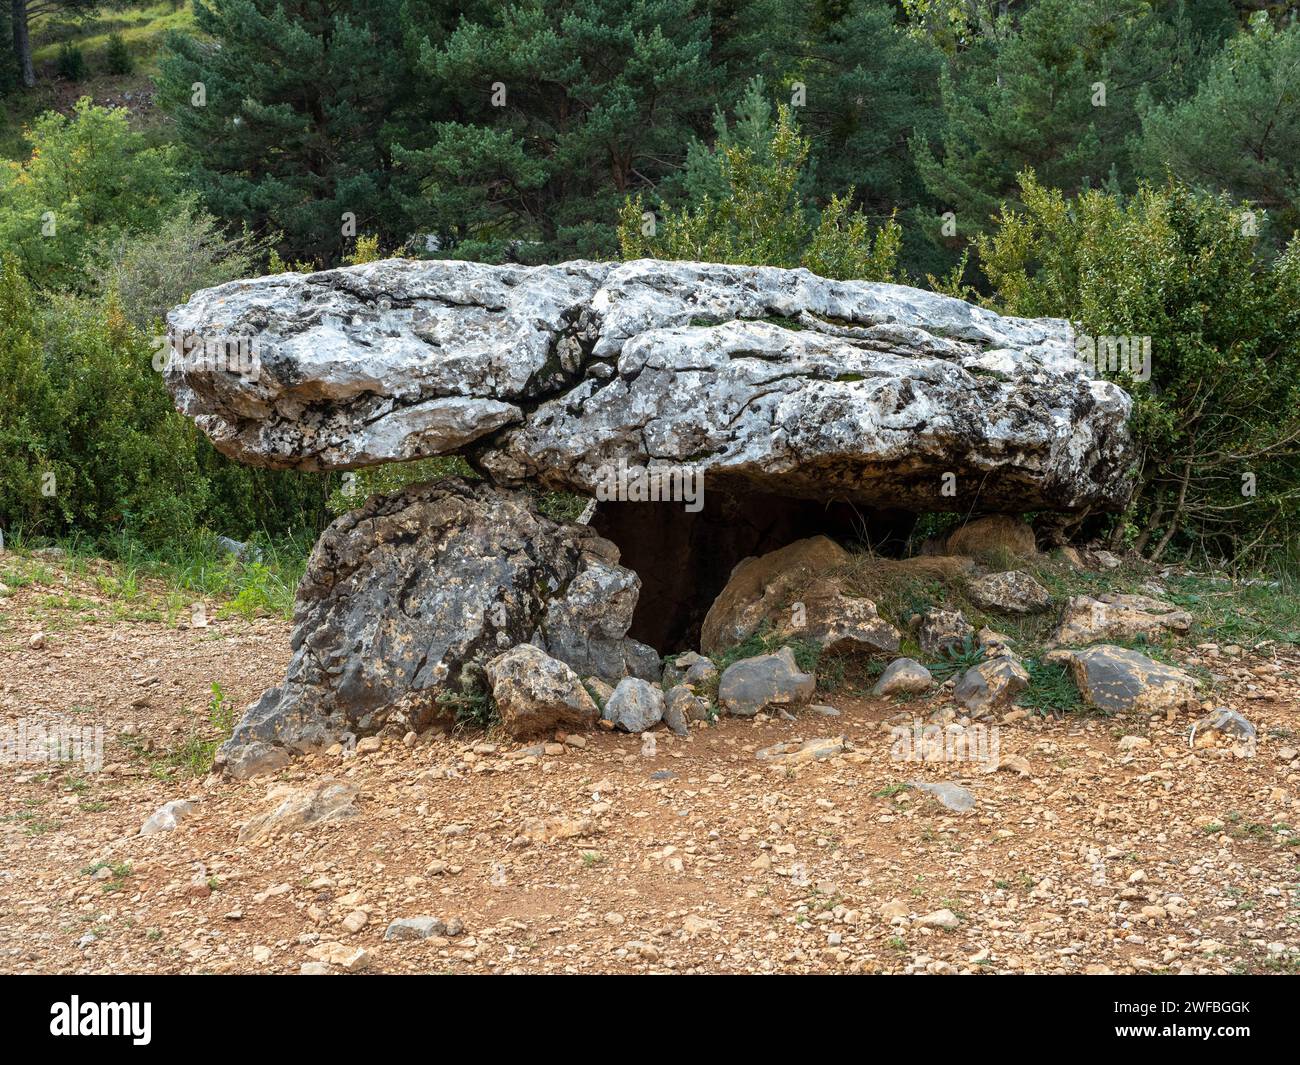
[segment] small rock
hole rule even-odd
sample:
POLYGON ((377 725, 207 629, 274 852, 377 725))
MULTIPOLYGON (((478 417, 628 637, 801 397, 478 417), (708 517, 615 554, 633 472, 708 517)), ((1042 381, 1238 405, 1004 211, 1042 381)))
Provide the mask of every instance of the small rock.
POLYGON ((934 678, 926 667, 910 658, 897 658, 887 666, 871 690, 873 696, 882 697, 902 693, 917 694, 929 691, 934 685, 934 678))
POLYGON ((521 644, 489 661, 485 671, 492 686, 492 694, 506 732, 517 739, 554 732, 558 728, 581 730, 592 729, 599 715, 599 708, 572 668, 530 644, 521 644))
POLYGON ((159 807, 142 825, 139 834, 143 836, 162 832, 173 831, 183 819, 189 815, 194 809, 194 804, 186 800, 172 800, 159 807))
POLYGON ((1018 615, 1038 613, 1049 609, 1052 601, 1050 593, 1033 576, 1018 570, 988 574, 974 579, 967 584, 967 592, 972 600, 983 609, 1018 615))
POLYGON ((977 800, 970 791, 958 785, 948 782, 933 783, 913 781, 907 786, 934 796, 946 808, 955 812, 964 813, 974 808, 977 800))
POLYGON ((973 636, 975 631, 960 611, 950 611, 935 608, 930 610, 923 615, 918 634, 918 640, 922 650, 928 654, 936 655, 948 650, 961 647, 969 637, 973 636))
POLYGON ((616 727, 631 733, 641 733, 651 728, 664 718, 665 698, 663 691, 644 680, 627 676, 619 682, 606 704, 602 716, 616 727))
POLYGON ((993 710, 1010 704, 1016 695, 1027 687, 1030 679, 1027 670, 1011 655, 1001 655, 979 663, 964 672, 954 688, 952 696, 974 716, 980 716, 993 710))
POLYGON ((733 715, 752 716, 772 706, 790 706, 804 703, 813 695, 816 685, 815 676, 799 671, 792 649, 783 646, 779 652, 736 661, 723 672, 719 686, 719 700, 727 711, 733 715))
POLYGON ((308 825, 355 816, 359 811, 355 808, 356 789, 350 785, 326 778, 313 787, 303 788, 281 787, 273 789, 268 798, 278 803, 271 810, 250 819, 240 830, 238 840, 242 842, 292 833, 308 825))
POLYGON ((447 925, 441 919, 431 916, 421 916, 412 918, 400 918, 392 920, 387 927, 383 938, 388 941, 404 941, 425 939, 434 936, 441 936, 447 934, 447 925))
POLYGON ((952 911, 945 908, 933 912, 918 918, 915 922, 918 926, 936 928, 947 930, 954 930, 960 927, 960 921, 952 911))

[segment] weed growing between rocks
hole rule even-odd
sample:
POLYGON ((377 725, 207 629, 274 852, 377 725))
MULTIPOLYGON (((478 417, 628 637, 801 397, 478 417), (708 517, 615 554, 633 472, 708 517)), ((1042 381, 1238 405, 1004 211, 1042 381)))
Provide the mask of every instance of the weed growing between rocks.
POLYGON ((1065 666, 1033 657, 1026 662, 1026 668, 1029 675, 1029 685, 1017 698, 1017 704, 1043 715, 1050 714, 1062 715, 1080 710, 1083 705, 1078 689, 1065 666))

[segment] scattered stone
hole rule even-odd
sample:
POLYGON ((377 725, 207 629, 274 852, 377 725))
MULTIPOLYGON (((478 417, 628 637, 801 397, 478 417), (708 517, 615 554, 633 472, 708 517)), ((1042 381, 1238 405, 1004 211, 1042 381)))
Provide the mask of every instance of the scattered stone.
POLYGON ((146 819, 142 825, 139 834, 143 836, 172 831, 178 826, 180 822, 194 810, 194 803, 187 800, 173 800, 164 804, 146 819))
POLYGON ((681 684, 697 688, 705 687, 718 677, 718 670, 713 660, 691 650, 668 660, 665 665, 662 678, 662 688, 667 691, 681 684))
POLYGON ((503 726, 513 738, 520 739, 554 732, 557 728, 587 730, 593 727, 601 712, 575 672, 566 664, 551 657, 531 644, 522 644, 489 661, 485 670, 503 726))
POLYGON ((910 781, 907 786, 931 795, 949 810, 960 813, 968 812, 976 806, 975 796, 968 790, 961 786, 948 782, 933 783, 921 781, 910 781))
POLYGON ((998 657, 985 660, 966 670, 959 679, 953 691, 953 698, 975 716, 981 716, 999 708, 1009 705, 1017 694, 1028 686, 1030 678, 1024 667, 1014 658, 1007 654, 998 657))
POLYGON ((807 702, 813 695, 816 685, 815 676, 799 671, 792 649, 783 646, 778 652, 741 660, 732 664, 723 672, 719 686, 719 700, 728 713, 741 716, 752 716, 770 707, 791 707, 807 702))
POLYGON ((351 785, 326 778, 314 786, 299 788, 284 786, 273 789, 267 798, 277 804, 270 810, 249 820, 240 830, 238 838, 241 843, 288 834, 313 824, 329 822, 354 816, 359 812, 354 804, 358 792, 351 785))
POLYGON ((977 646, 984 651, 989 658, 1007 656, 1019 660, 1013 649, 1010 638, 987 627, 983 627, 977 632, 975 640, 977 646))
POLYGON ((949 930, 955 930, 960 927, 960 921, 952 911, 945 908, 933 912, 918 918, 914 923, 919 926, 949 930))
POLYGON ((308 950, 309 957, 326 964, 340 967, 349 971, 358 971, 369 967, 372 957, 361 947, 350 947, 335 941, 320 944, 308 950))
POLYGON ((1018 570, 997 573, 992 573, 973 579, 967 586, 967 592, 972 600, 983 609, 1018 615, 1037 613, 1049 609, 1052 601, 1049 591, 1028 574, 1018 570))
POLYGON ((850 554, 826 536, 816 536, 795 542, 761 556, 744 559, 734 568, 726 585, 715 599, 704 620, 701 632, 701 647, 709 655, 717 654, 744 641, 766 622, 783 621, 801 589, 817 578, 834 572, 849 562, 850 554))
POLYGON ((1067 600, 1060 624, 1053 635, 1053 642, 1062 645, 1081 645, 1106 640, 1125 640, 1147 635, 1157 635, 1167 631, 1185 635, 1191 624, 1191 615, 1166 602, 1145 596, 1101 592, 1097 597, 1077 596, 1067 600))
POLYGON ((847 742, 843 736, 810 739, 802 743, 794 742, 781 742, 760 750, 756 754, 757 760, 777 762, 790 765, 823 760, 843 754, 847 747, 847 742))
POLYGON ((918 634, 918 640, 921 648, 926 654, 937 655, 954 648, 959 648, 976 632, 960 611, 955 611, 933 608, 923 615, 918 634))
POLYGON ((874 602, 867 598, 844 595, 832 581, 823 579, 815 582, 802 591, 798 602, 785 612, 775 631, 780 639, 809 639, 820 645, 823 650, 835 654, 858 653, 872 655, 896 653, 900 644, 900 635, 897 629, 879 616, 874 602))
POLYGON ((1090 705, 1107 712, 1133 711, 1151 713, 1175 709, 1194 701, 1196 682, 1190 675, 1175 667, 1159 663, 1136 651, 1111 645, 1099 645, 1079 650, 1056 650, 1046 656, 1047 660, 1066 663, 1083 698, 1090 705))
POLYGON ((1215 743, 1217 735, 1225 737, 1231 744, 1240 746, 1246 756, 1254 756, 1257 742, 1257 733, 1254 725, 1238 712, 1226 707, 1218 707, 1192 724, 1189 736, 1189 746, 1209 746, 1215 743), (1198 743, 1198 733, 1201 738, 1198 743))
POLYGON ((664 718, 665 698, 663 691, 646 681, 635 678, 626 678, 618 683, 604 708, 602 716, 616 727, 630 733, 642 733, 651 728, 664 718))
POLYGON ((872 696, 883 697, 902 693, 919 694, 929 691, 935 684, 934 678, 926 667, 910 658, 899 658, 890 663, 882 673, 871 691, 872 696))
POLYGON ((442 919, 431 916, 421 916, 412 918, 398 918, 391 921, 385 931, 383 939, 387 941, 405 941, 425 939, 436 936, 440 937, 447 934, 447 925, 442 919))
POLYGON ((219 768, 224 768, 225 773, 236 780, 244 780, 275 772, 289 764, 291 759, 287 750, 262 741, 252 741, 231 748, 221 755, 219 768))
POLYGON ((680 684, 668 690, 665 699, 663 722, 678 736, 688 735, 690 721, 708 721, 710 705, 708 700, 695 694, 694 690, 686 684, 680 684))

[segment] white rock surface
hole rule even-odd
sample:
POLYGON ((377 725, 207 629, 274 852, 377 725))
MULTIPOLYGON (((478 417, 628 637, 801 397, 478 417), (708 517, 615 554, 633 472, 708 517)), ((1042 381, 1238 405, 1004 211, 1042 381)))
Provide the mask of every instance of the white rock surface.
POLYGON ((502 483, 541 480, 551 486, 592 493, 613 462, 691 464, 703 470, 712 487, 763 490, 807 498, 846 498, 933 510, 941 473, 978 479, 982 507, 1070 509, 1121 501, 1129 453, 1129 396, 1074 357, 1072 332, 1065 321, 1006 318, 949 297, 891 284, 829 281, 802 270, 643 260, 620 264, 582 262, 530 268, 447 261, 389 260, 315 274, 281 274, 202 290, 168 317, 175 358, 165 373, 175 399, 224 453, 250 464, 316 470, 346 468, 473 448, 484 470, 502 483), (230 338, 245 338, 242 354, 228 358, 230 338))

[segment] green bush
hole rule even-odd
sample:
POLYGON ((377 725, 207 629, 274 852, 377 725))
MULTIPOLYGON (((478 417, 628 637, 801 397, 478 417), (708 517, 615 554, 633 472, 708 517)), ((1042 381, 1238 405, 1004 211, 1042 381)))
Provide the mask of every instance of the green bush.
POLYGON ((27 161, 0 168, 0 253, 14 257, 27 277, 41 287, 73 288, 83 284, 90 250, 156 229, 177 210, 179 175, 171 148, 150 146, 143 135, 131 130, 125 110, 97 107, 83 96, 69 116, 47 111, 34 122, 30 136, 32 151, 27 161))
MULTIPOLYGON (((619 235, 623 255, 627 260, 640 257, 807 268, 823 276, 840 279, 895 280, 903 230, 892 218, 875 231, 862 213, 851 208, 853 189, 833 198, 819 214, 804 203, 805 171, 810 143, 800 135, 790 109, 782 105, 765 138, 755 145, 724 144, 713 156, 697 157, 696 167, 716 166, 725 193, 716 199, 706 192, 679 210, 666 209, 650 234, 642 222, 646 207, 640 195, 626 201, 620 216, 619 235)), ((708 187, 702 177, 697 187, 708 187)))
POLYGON ((1028 173, 1022 177, 1023 212, 1004 208, 994 233, 977 241, 980 263, 993 288, 992 304, 1007 314, 1068 317, 1086 337, 1150 337, 1150 380, 1123 371, 1113 374, 1134 396, 1137 454, 1133 500, 1115 527, 1115 538, 1158 560, 1171 546, 1201 558, 1257 560, 1289 550, 1300 522, 1300 239, 1278 258, 1259 241, 1251 213, 1230 199, 1176 185, 1142 186, 1134 196, 1091 190, 1072 199, 1042 186, 1028 173))
POLYGON ((64 42, 60 46, 56 62, 56 67, 58 75, 68 81, 76 82, 84 79, 86 72, 86 64, 83 52, 79 47, 69 42, 64 42))
POLYGON ((114 33, 109 36, 105 53, 105 64, 107 72, 114 75, 123 75, 130 74, 134 68, 134 62, 125 41, 119 33, 114 33))
POLYGON ((324 506, 333 482, 325 476, 247 469, 222 458, 190 420, 175 411, 159 372, 154 369, 151 340, 127 320, 116 300, 56 294, 40 300, 13 260, 6 260, 0 273, 0 527, 32 537, 62 537, 78 531, 103 543, 124 535, 152 548, 192 541, 205 528, 241 539, 259 532, 278 537, 300 529, 318 529, 328 517, 324 506))

